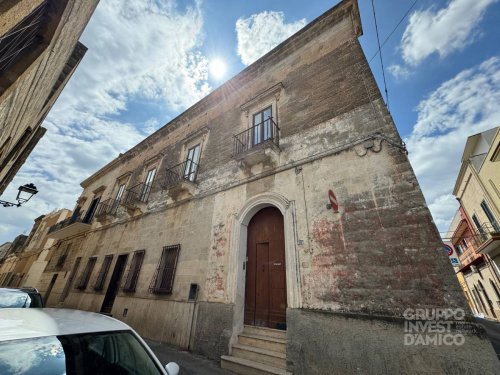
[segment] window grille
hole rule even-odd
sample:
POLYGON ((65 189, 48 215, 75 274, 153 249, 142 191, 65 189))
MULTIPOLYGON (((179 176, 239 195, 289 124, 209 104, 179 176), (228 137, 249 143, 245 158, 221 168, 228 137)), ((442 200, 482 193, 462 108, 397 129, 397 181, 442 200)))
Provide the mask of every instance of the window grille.
POLYGON ((130 268, 127 276, 125 284, 122 291, 129 292, 135 292, 140 271, 143 261, 145 253, 145 250, 139 250, 134 252, 130 268))
POLYGON ((12 29, 4 35, 0 37, 0 76, 23 55, 21 54, 38 41, 42 42, 43 38, 41 35, 42 25, 44 21, 45 12, 47 5, 47 1, 43 1, 33 12, 26 17, 12 29))
POLYGON ((156 293, 171 294, 172 292, 174 280, 178 258, 180 250, 180 244, 169 246, 163 247, 162 255, 160 261, 156 270, 149 289, 150 293, 156 293))
POLYGON ((99 291, 103 290, 104 286, 104 283, 108 272, 113 258, 113 255, 106 255, 104 259, 100 270, 94 286, 94 290, 99 291))
POLYGON ((96 262, 97 257, 92 257, 90 258, 89 258, 88 262, 77 284, 76 288, 81 290, 85 290, 96 262))

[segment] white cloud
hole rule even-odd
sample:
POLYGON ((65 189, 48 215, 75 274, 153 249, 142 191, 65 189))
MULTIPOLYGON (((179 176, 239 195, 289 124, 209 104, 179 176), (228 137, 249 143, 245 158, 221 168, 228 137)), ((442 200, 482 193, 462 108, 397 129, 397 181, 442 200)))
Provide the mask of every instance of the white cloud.
POLYGON ((403 80, 409 77, 410 73, 408 69, 403 66, 397 64, 393 64, 388 67, 388 70, 391 75, 397 80, 403 80))
POLYGON ((283 12, 266 11, 252 15, 248 18, 239 18, 236 23, 237 43, 237 51, 244 65, 249 65, 261 57, 266 53, 300 29, 306 25, 306 20, 302 19, 295 22, 285 23, 283 12))
POLYGON ((472 43, 476 35, 477 27, 489 5, 498 0, 451 0, 445 8, 439 9, 432 8, 412 13, 407 27, 403 34, 401 45, 403 58, 405 62, 412 65, 416 65, 433 53, 438 53, 442 58, 455 50, 459 50, 468 44, 472 43))
POLYGON ((35 217, 61 207, 73 208, 77 197, 81 193, 80 182, 117 156, 133 146, 164 123, 165 119, 149 118, 142 123, 118 120, 127 117, 126 112, 134 102, 139 101, 156 103, 174 114, 194 103, 211 91, 207 82, 208 62, 199 49, 203 40, 202 28, 203 24, 200 2, 196 0, 182 12, 177 9, 175 1, 163 1, 137 0, 131 2, 119 0, 101 0, 81 39, 89 50, 44 123, 48 131, 1 198, 7 200, 15 199, 17 186, 30 182, 35 183, 40 191, 29 203, 20 208, 4 209, 0 218, 0 243, 12 239, 18 234, 30 229, 35 217))
POLYGON ((460 162, 467 137, 499 125, 500 119, 500 58, 493 57, 476 66, 461 72, 451 79, 443 83, 425 99, 421 101, 417 108, 418 114, 417 121, 410 136, 407 140, 407 144, 411 161, 434 218, 441 232, 446 231, 458 205, 451 195, 460 166, 460 162))

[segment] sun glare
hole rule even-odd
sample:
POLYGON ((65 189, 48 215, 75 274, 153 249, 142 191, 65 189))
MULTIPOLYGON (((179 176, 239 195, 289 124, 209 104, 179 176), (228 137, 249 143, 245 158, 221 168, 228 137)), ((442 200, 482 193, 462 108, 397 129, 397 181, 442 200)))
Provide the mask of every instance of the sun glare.
POLYGON ((210 72, 213 77, 217 79, 221 79, 225 74, 226 70, 226 65, 223 60, 217 59, 213 59, 210 63, 210 72))

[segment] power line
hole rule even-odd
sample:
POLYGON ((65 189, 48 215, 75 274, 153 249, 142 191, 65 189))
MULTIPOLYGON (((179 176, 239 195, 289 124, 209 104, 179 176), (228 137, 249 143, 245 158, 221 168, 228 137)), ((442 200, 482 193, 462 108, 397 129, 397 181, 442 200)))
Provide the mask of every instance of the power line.
POLYGON ((384 46, 403 21, 405 19, 416 4, 418 1, 419 0, 415 0, 413 3, 400 20, 391 32, 386 38, 382 44, 376 52, 369 61, 369 63, 374 59, 384 46))
POLYGON ((374 4, 374 0, 371 0, 373 13, 375 24, 377 39, 378 44, 378 48, 380 59, 382 71, 384 86, 385 93, 386 97, 386 104, 388 111, 389 109, 389 103, 387 86, 386 82, 385 71, 383 63, 382 55, 379 36, 377 21, 376 17, 374 4))

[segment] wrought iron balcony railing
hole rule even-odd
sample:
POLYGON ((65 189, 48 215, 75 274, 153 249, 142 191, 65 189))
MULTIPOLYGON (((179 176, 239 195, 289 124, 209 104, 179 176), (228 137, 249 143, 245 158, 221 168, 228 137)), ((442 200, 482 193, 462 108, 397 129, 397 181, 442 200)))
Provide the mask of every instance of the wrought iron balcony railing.
POLYGON ((493 225, 488 223, 483 223, 481 226, 470 239, 476 252, 480 252, 485 244, 489 241, 493 239, 500 239, 500 226, 495 222, 493 225))
POLYGON ((119 200, 115 200, 115 199, 110 198, 101 202, 100 202, 96 211, 96 217, 102 217, 108 215, 115 215, 119 206, 120 202, 119 200))
POLYGON ((152 183, 148 184, 140 183, 126 190, 124 197, 121 201, 121 204, 127 207, 134 207, 138 204, 147 202, 152 188, 152 183))
POLYGON ((258 124, 234 136, 233 147, 233 157, 244 153, 256 147, 266 144, 273 144, 277 147, 279 147, 279 133, 280 129, 272 117, 270 117, 259 124, 258 124))
POLYGON ((199 165, 190 159, 189 159, 172 167, 167 169, 165 179, 163 185, 164 188, 168 188, 173 186, 183 181, 195 182, 196 180, 199 165))
POLYGON ((49 228, 48 233, 52 233, 61 229, 74 223, 81 223, 88 224, 90 223, 85 223, 83 219, 82 219, 84 216, 84 212, 79 212, 79 213, 68 218, 62 221, 57 223, 49 228))

